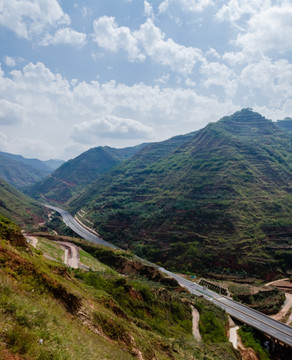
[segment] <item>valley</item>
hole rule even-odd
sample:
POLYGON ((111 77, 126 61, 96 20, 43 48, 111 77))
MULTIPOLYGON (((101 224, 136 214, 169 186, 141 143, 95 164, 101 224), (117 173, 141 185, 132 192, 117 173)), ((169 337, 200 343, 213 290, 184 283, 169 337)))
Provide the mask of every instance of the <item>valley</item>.
MULTIPOLYGON (((98 349, 104 348, 109 358, 149 360, 178 359, 203 359, 207 353, 208 359, 240 359, 245 350, 242 343, 240 353, 227 341, 228 313, 241 326, 240 333, 244 343, 254 348, 259 359, 284 360, 292 347, 292 337, 290 324, 291 306, 289 294, 292 270, 292 221, 291 189, 292 179, 292 142, 289 119, 274 123, 249 109, 243 109, 195 132, 175 137, 159 143, 150 143, 123 149, 104 147, 93 148, 53 170, 41 180, 25 185, 17 185, 26 195, 15 189, 21 169, 0 183, 1 243, 0 263, 2 289, 15 289, 15 311, 9 312, 11 304, 4 293, 1 298, 0 322, 11 324, 8 330, 0 333, 0 355, 23 360, 42 358, 77 359, 81 356, 79 350, 69 350, 65 338, 56 343, 51 329, 30 319, 22 323, 18 316, 22 311, 21 303, 27 304, 28 312, 33 297, 29 293, 32 288, 38 298, 53 299, 55 310, 45 309, 50 318, 60 305, 83 337, 89 330, 91 339, 98 335, 100 341, 96 346, 88 343, 88 358, 96 351, 97 359, 102 359, 98 349), (37 332, 46 333, 51 344, 38 350, 33 341, 26 348, 20 336, 20 330, 35 339, 37 332), (263 349, 267 336, 270 345, 270 353, 263 349), (27 238, 26 242, 17 225, 22 228, 27 238), (205 279, 201 287, 198 283, 201 278, 205 279), (223 296, 225 292, 234 298, 223 296)), ((60 327, 72 325, 58 323, 60 327)), ((13 169, 15 157, 11 161, 13 169)))

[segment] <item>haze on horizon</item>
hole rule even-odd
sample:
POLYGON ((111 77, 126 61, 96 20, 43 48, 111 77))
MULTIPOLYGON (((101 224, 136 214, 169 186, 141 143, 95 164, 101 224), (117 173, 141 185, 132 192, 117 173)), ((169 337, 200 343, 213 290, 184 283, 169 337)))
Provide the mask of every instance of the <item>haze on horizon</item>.
POLYGON ((91 147, 108 145, 115 147, 124 147, 151 141, 157 141, 199 129, 207 124, 242 108, 251 107, 273 121, 292 116, 292 5, 290 0, 152 0, 72 1, 58 0, 2 0, 0 7, 0 39, 1 43, 0 92, 0 150, 25 156, 43 159, 56 158, 66 159, 74 157, 91 147))

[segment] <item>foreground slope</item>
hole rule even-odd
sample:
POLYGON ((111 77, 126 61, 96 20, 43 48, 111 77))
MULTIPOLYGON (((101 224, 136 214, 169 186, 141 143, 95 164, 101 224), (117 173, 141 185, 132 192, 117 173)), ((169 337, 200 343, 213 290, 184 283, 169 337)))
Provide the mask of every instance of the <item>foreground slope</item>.
MULTIPOLYGON (((224 328, 227 324, 227 316, 219 309, 200 298, 194 298, 185 293, 175 292, 159 283, 154 283, 140 277, 121 276, 116 272, 101 264, 99 271, 70 270, 56 262, 43 258, 40 252, 28 246, 18 228, 0 214, 0 358, 22 360, 42 359, 69 360, 90 359, 120 359, 159 360, 170 359, 174 360, 200 358, 205 354, 211 360, 220 359, 233 360, 241 358, 239 353, 228 343, 224 328), (200 313, 200 330, 204 341, 200 344, 194 340, 192 333, 191 305, 196 306, 200 313)), ((131 262, 131 255, 120 251, 116 252, 92 246, 83 242, 78 244, 96 257, 101 256, 110 262, 123 261, 131 262)))
POLYGON ((251 273, 261 276, 272 276, 277 269, 287 270, 292 262, 291 241, 292 225, 291 192, 292 176, 291 167, 292 147, 290 138, 275 124, 249 109, 245 109, 210 125, 193 135, 177 148, 159 158, 149 156, 146 147, 132 159, 115 168, 112 172, 98 180, 90 189, 71 202, 71 209, 84 209, 100 233, 118 245, 131 248, 140 255, 156 262, 161 261, 168 267, 174 267, 186 271, 219 271, 251 273))
POLYGON ((74 195, 101 175, 107 172, 120 162, 130 157, 137 152, 142 145, 123 149, 116 149, 108 147, 99 147, 93 148, 83 153, 77 157, 66 162, 50 175, 49 177, 33 186, 26 191, 27 194, 37 199, 44 199, 58 203, 64 203, 74 195))

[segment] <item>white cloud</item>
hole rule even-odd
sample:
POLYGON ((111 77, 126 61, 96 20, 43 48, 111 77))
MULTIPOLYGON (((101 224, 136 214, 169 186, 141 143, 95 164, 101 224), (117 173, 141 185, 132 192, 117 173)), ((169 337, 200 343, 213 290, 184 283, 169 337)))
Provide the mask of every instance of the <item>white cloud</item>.
POLYGON ((163 13, 166 12, 169 7, 173 4, 178 4, 184 11, 197 12, 201 12, 207 7, 214 4, 214 0, 164 0, 159 6, 159 13, 163 13))
POLYGON ((17 34, 20 37, 28 39, 35 37, 39 37, 46 29, 57 26, 61 24, 70 24, 70 19, 68 15, 64 13, 57 0, 2 0, 0 10, 0 24, 6 27, 17 34))
POLYGON ((147 19, 146 23, 142 25, 139 31, 135 33, 135 37, 136 37, 148 56, 152 58, 153 61, 163 65, 169 66, 174 71, 180 72, 185 75, 189 74, 198 60, 201 60, 201 52, 199 49, 191 47, 186 47, 176 43, 170 38, 165 41, 165 36, 158 27, 157 28, 151 19, 147 19))
POLYGON ((173 70, 181 73, 185 75, 189 74, 198 60, 201 60, 201 51, 193 47, 186 47, 176 43, 171 38, 165 39, 165 35, 153 22, 150 18, 142 25, 138 31, 132 31, 127 27, 118 27, 113 17, 104 16, 94 21, 94 39, 100 47, 115 52, 119 50, 125 50, 128 54, 130 60, 144 60, 146 54, 155 62, 165 66, 169 66, 173 70))
POLYGON ((3 73, 0 77, 0 91, 3 99, 0 108, 7 110, 2 118, 14 112, 14 116, 8 124, 15 126, 7 126, 7 118, 0 123, 0 128, 9 138, 17 139, 17 144, 11 141, 5 151, 12 152, 19 151, 22 155, 32 156, 33 149, 44 158, 65 158, 74 156, 92 145, 107 145, 121 147, 134 145, 151 136, 151 141, 162 140, 181 133, 185 133, 200 128, 205 124, 237 109, 230 101, 223 102, 213 97, 200 96, 192 89, 173 88, 154 86, 148 86, 142 83, 131 86, 110 81, 102 84, 96 81, 88 82, 69 82, 60 75, 52 72, 41 63, 26 65, 22 71, 12 71, 8 78, 3 73))
POLYGON ((265 96, 265 102, 271 107, 282 107, 286 101, 292 98, 292 64, 285 60, 273 61, 267 58, 259 62, 250 64, 242 70, 240 78, 243 85, 248 86, 250 90, 255 90, 265 96))
POLYGON ((207 62, 205 61, 202 65, 200 71, 205 76, 206 80, 203 81, 204 86, 208 87, 211 85, 221 86, 229 97, 232 97, 235 93, 237 89, 237 82, 234 77, 236 77, 232 70, 225 65, 218 62, 207 62))
POLYGON ((5 60, 6 65, 10 67, 15 67, 16 63, 15 59, 9 56, 5 56, 4 60, 5 60))
POLYGON ((292 38, 290 35, 292 32, 292 4, 287 3, 280 7, 277 6, 271 7, 253 16, 248 22, 248 28, 247 32, 237 35, 236 44, 241 46, 244 48, 255 49, 260 48, 264 51, 279 51, 281 52, 290 51, 292 47, 292 38))
POLYGON ((86 41, 86 34, 75 31, 73 29, 69 28, 62 28, 57 31, 54 36, 47 34, 44 38, 40 43, 40 45, 47 46, 51 44, 53 45, 60 44, 69 44, 74 46, 81 47, 85 45, 86 41))
POLYGON ((228 3, 223 5, 219 10, 216 15, 217 18, 222 21, 228 21, 232 23, 236 23, 239 20, 244 16, 249 15, 254 15, 263 10, 271 6, 271 0, 229 0, 228 3))
POLYGON ((11 102, 4 99, 0 99, 0 124, 3 125, 14 125, 22 121, 23 119, 24 112, 22 106, 16 103, 11 102))
POLYGON ((144 12, 147 17, 154 18, 154 15, 153 8, 150 3, 146 0, 144 0, 144 12))
POLYGON ((98 139, 137 139, 149 139, 152 132, 152 129, 135 120, 131 119, 118 117, 113 115, 106 115, 102 117, 91 121, 83 122, 74 126, 74 131, 72 137, 76 142, 80 142, 86 144, 93 144, 98 143, 98 139))
POLYGON ((118 27, 113 17, 103 16, 93 22, 94 31, 93 38, 96 43, 101 47, 111 51, 116 52, 119 50, 125 50, 131 60, 136 60, 143 61, 145 57, 141 54, 139 49, 137 45, 137 40, 133 35, 128 27, 118 27))

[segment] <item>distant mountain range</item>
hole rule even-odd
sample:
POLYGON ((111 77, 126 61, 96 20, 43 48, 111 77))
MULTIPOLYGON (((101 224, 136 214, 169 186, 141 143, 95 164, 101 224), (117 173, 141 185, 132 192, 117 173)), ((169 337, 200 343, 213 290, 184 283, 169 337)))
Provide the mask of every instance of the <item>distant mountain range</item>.
POLYGON ((63 161, 59 160, 53 160, 43 161, 36 159, 27 159, 20 155, 16 155, 4 152, 0 152, 0 178, 4 179, 13 186, 19 189, 23 189, 28 186, 33 184, 43 179, 63 163, 63 161))

